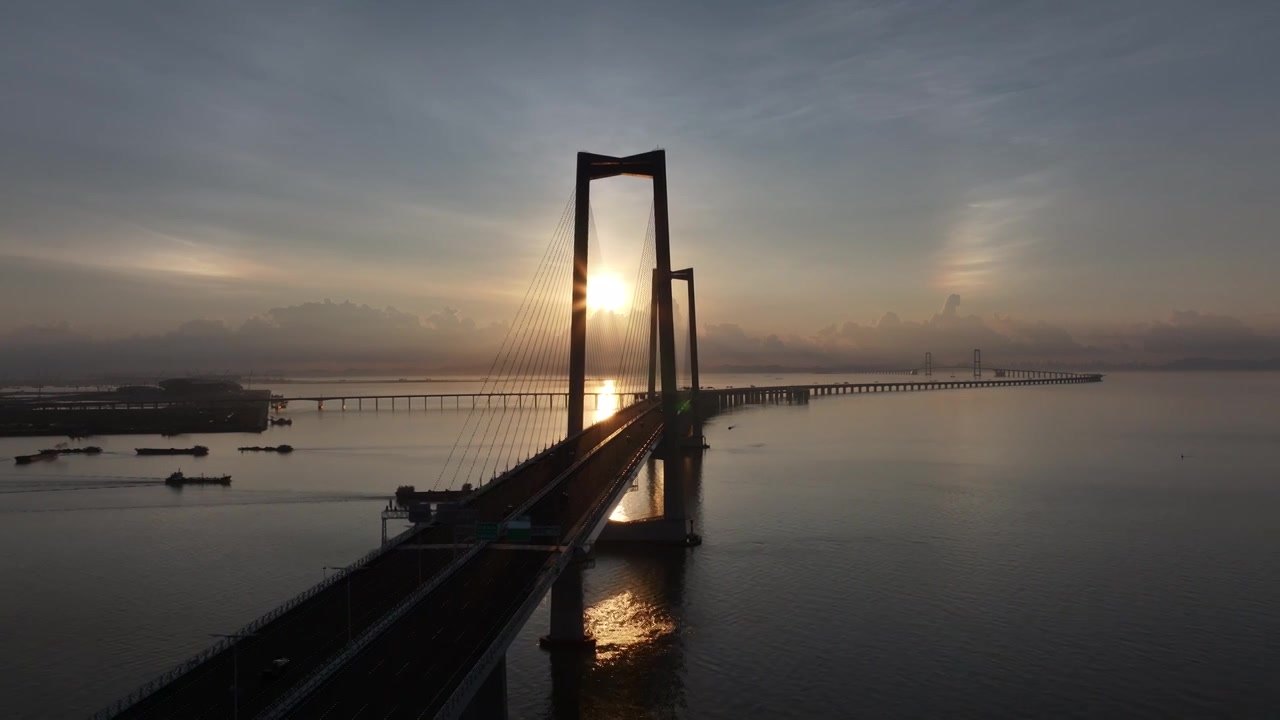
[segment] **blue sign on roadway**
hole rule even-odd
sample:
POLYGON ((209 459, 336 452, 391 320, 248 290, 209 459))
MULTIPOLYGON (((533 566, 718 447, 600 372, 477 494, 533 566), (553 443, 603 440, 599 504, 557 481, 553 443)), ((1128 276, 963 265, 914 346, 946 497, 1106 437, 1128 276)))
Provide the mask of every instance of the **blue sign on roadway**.
POLYGON ((531 520, 527 517, 520 517, 507 522, 506 527, 508 539, 513 542, 528 542, 531 537, 531 520))

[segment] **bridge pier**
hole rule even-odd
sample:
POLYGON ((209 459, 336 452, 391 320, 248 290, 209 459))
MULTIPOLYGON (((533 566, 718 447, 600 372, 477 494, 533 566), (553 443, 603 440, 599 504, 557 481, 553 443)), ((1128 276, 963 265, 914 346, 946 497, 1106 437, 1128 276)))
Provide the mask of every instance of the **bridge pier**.
POLYGON ((551 594, 550 629, 549 634, 540 638, 539 644, 542 648, 550 650, 567 650, 594 651, 595 639, 587 634, 585 626, 585 604, 583 590, 583 570, 588 561, 580 549, 573 549, 574 555, 552 585, 551 594))

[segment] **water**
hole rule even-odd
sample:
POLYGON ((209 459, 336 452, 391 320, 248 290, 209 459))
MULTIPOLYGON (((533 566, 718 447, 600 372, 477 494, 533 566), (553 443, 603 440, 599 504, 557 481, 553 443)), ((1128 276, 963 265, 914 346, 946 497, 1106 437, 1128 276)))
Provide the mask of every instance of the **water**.
MULTIPOLYGON (((1112 374, 1103 384, 822 397, 805 406, 749 407, 714 419, 705 429, 710 445, 690 493, 703 546, 678 555, 600 553, 586 580, 591 622, 602 648, 573 698, 586 718, 695 718, 913 716, 1275 716, 1280 701, 1280 548, 1275 519, 1280 516, 1280 374, 1112 374)), ((211 446, 209 458, 136 458, 131 447, 158 444, 158 438, 102 437, 91 441, 114 453, 19 467, 0 463, 0 707, 8 718, 76 717, 86 714, 234 629, 373 547, 379 536, 378 512, 396 484, 433 482, 467 411, 340 412, 291 406, 294 424, 259 436, 213 435, 176 438, 171 444, 211 446), (232 473, 233 488, 172 488, 113 478, 162 477, 180 464, 186 472, 232 473), (239 454, 234 446, 284 442, 299 448, 290 456, 239 454)), ((512 718, 545 718, 562 699, 535 638, 548 626, 544 603, 512 647, 508 666, 512 718)), ((643 517, 660 504, 661 463, 647 467, 617 515, 643 517)), ((783 384, 800 376, 707 377, 710 385, 783 384)), ((0 438, 3 458, 49 445, 51 441, 0 438)), ((280 386, 288 394, 310 394, 317 387, 280 386)), ((404 391, 394 385, 361 387, 371 393, 404 391)))

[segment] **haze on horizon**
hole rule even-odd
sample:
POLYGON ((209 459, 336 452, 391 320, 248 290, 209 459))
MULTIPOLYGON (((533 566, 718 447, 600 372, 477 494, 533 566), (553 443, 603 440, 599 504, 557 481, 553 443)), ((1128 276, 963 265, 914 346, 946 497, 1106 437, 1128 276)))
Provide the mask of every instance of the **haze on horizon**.
MULTIPOLYGON (((0 376, 72 366, 90 352, 107 367, 186 367, 204 357, 216 367, 473 367, 497 346, 569 196, 577 150, 624 155, 664 146, 669 161, 674 262, 698 269, 700 331, 708 364, 810 366, 888 362, 982 345, 1011 360, 1072 363, 1165 361, 1188 357, 1279 358, 1280 161, 1278 6, 1265 2, 1101 3, 897 2, 507 4, 337 3, 226 4, 23 2, 8 9, 0 40, 0 207, 0 376)), ((649 207, 647 182, 619 179, 597 184, 593 205, 602 251, 594 270, 631 278, 649 207)))

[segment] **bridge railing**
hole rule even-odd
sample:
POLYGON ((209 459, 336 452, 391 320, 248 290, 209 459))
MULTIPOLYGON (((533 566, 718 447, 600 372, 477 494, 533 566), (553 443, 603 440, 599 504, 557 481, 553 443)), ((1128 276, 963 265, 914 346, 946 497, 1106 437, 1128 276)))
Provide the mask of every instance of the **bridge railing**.
MULTIPOLYGON (((551 453, 555 452, 557 448, 563 446, 569 441, 580 437, 593 429, 595 425, 583 429, 573 435, 557 441, 513 467, 509 469, 497 478, 474 489, 466 501, 470 502, 476 500, 497 486, 499 481, 505 477, 517 473, 526 467, 541 461, 551 453)), ((643 408, 635 408, 638 404, 646 401, 637 401, 618 409, 612 416, 600 422, 607 422, 625 412, 637 412, 643 408)), ((629 425, 635 418, 630 418, 623 425, 629 425)))
MULTIPOLYGON (((218 654, 228 649, 237 640, 233 636, 222 639, 143 685, 124 697, 90 716, 90 720, 105 720, 119 714, 145 699, 159 689, 199 666, 218 654)), ((411 527, 343 569, 338 571, 262 615, 239 630, 233 635, 248 635, 253 633, 346 577, 356 569, 364 566, 405 539, 418 528, 411 527)))
MULTIPOLYGON (((571 544, 576 545, 582 543, 584 533, 596 524, 600 518, 614 501, 613 493, 603 493, 583 516, 582 520, 570 531, 571 544)), ((650 435, 646 442, 628 461, 619 477, 629 479, 637 473, 642 462, 653 450, 659 440, 661 429, 655 429, 650 435)))
POLYGON ((436 718, 454 718, 460 716, 487 678, 490 671, 506 653, 508 648, 522 629, 526 620, 541 602, 545 594, 545 587, 549 587, 564 569, 573 557, 573 552, 562 552, 555 565, 544 568, 536 577, 529 592, 513 617, 513 621, 508 623, 489 646, 483 652, 478 660, 467 667, 480 671, 468 672, 448 699, 444 702, 436 718), (544 588, 542 592, 538 592, 538 588, 544 588))
MULTIPOLYGON (((531 585, 531 590, 512 617, 490 644, 483 649, 476 661, 465 665, 468 670, 437 714, 437 718, 459 718, 492 669, 505 654, 533 611, 542 600, 547 590, 568 564, 575 559, 575 551, 560 552, 555 564, 544 568, 531 585)), ((576 548, 582 544, 588 530, 603 513, 601 506, 610 504, 615 493, 604 493, 570 532, 570 546, 576 548)), ((654 429, 644 444, 629 458, 618 478, 624 483, 634 475, 657 441, 661 430, 654 429)), ((576 471, 604 447, 604 442, 582 458, 548 486, 553 488, 562 479, 576 471)), ((630 429, 633 420, 611 435, 609 440, 630 429)), ((444 687, 452 685, 452 678, 444 687)))
MULTIPOLYGON (((363 567, 384 553, 390 551, 417 530, 417 526, 408 528, 348 566, 286 601, 237 631, 235 635, 251 634, 344 578, 356 569, 363 567)), ((137 704, 161 688, 229 648, 236 640, 232 638, 223 638, 211 646, 146 683, 129 694, 90 716, 90 720, 106 720, 137 704)), ((506 472, 504 476, 533 462, 552 450, 553 446, 506 472)), ((470 499, 474 499, 497 483, 491 482, 478 488, 470 499)))
POLYGON ((337 655, 295 685, 291 691, 280 697, 257 716, 264 720, 283 716, 303 698, 307 697, 353 657, 363 650, 421 600, 431 593, 455 571, 466 564, 487 545, 488 541, 478 541, 433 577, 431 581, 421 586, 405 597, 337 655))

